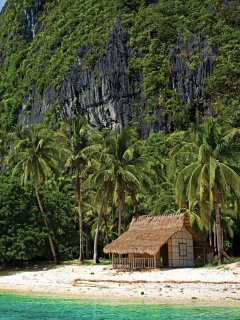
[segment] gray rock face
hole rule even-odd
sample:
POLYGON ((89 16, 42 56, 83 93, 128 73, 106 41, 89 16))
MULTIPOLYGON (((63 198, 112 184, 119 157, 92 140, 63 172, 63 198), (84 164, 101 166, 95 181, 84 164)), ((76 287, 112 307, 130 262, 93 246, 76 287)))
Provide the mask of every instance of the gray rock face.
POLYGON ((121 25, 120 21, 118 21, 109 35, 105 47, 106 54, 97 60, 93 62, 92 68, 83 66, 83 58, 90 55, 91 51, 90 45, 83 46, 77 53, 78 64, 72 66, 70 72, 66 75, 58 94, 52 89, 46 87, 41 97, 34 89, 23 102, 23 107, 20 113, 19 118, 26 123, 39 122, 43 120, 48 107, 54 103, 54 99, 58 100, 60 105, 59 114, 59 118, 66 118, 78 114, 84 116, 92 127, 99 125, 114 130, 119 130, 132 124, 133 120, 137 121, 134 105, 137 104, 137 110, 143 109, 143 102, 141 94, 140 84, 142 80, 139 72, 129 72, 128 63, 131 50, 128 40, 128 36, 124 31, 121 25))
MULTIPOLYGON (((157 106, 153 113, 156 120, 150 125, 145 123, 144 107, 145 103, 144 95, 141 90, 142 76, 140 72, 130 70, 128 64, 132 49, 129 44, 128 34, 123 30, 120 19, 115 25, 109 35, 104 48, 106 52, 98 59, 86 64, 86 57, 90 57, 92 48, 88 43, 77 51, 77 63, 71 67, 57 93, 51 87, 45 87, 41 96, 33 89, 24 100, 23 105, 19 118, 26 123, 42 122, 47 112, 51 106, 57 103, 59 108, 56 118, 67 118, 77 114, 86 117, 91 127, 99 126, 118 131, 137 122, 142 136, 145 137, 151 132, 162 130, 171 131, 171 121, 168 116, 162 117, 161 107, 157 106)), ((170 79, 170 87, 187 103, 191 104, 191 117, 194 121, 197 112, 203 115, 210 111, 203 98, 204 81, 215 69, 215 53, 201 33, 193 36, 179 35, 177 42, 177 48, 169 51, 170 79)))
MULTIPOLYGON (((52 87, 48 86, 45 86, 43 92, 41 96, 38 91, 34 88, 33 88, 23 100, 21 109, 18 116, 19 122, 22 122, 28 125, 34 123, 42 123, 44 120, 48 111, 49 111, 52 105, 55 104, 58 99, 58 96, 56 92, 52 87)), ((55 116, 57 115, 52 115, 55 116)))
POLYGON ((106 54, 96 61, 93 62, 92 68, 84 68, 82 61, 84 57, 91 55, 91 48, 89 44, 77 51, 78 64, 72 67, 70 72, 66 76, 61 88, 59 96, 60 108, 60 113, 61 117, 68 117, 74 114, 79 114, 87 118, 90 125, 95 126, 99 125, 114 130, 131 125, 134 117, 134 112, 133 103, 136 102, 141 105, 142 101, 140 88, 138 85, 141 81, 141 75, 137 72, 130 74, 128 64, 130 53, 130 48, 128 42, 128 36, 122 28, 120 21, 118 21, 109 35, 105 47, 106 54))
POLYGON ((204 80, 214 72, 215 66, 215 58, 217 53, 209 46, 208 42, 204 37, 202 33, 198 33, 197 35, 191 35, 190 37, 186 38, 184 34, 178 36, 177 43, 177 49, 170 50, 169 56, 169 60, 171 72, 171 88, 176 91, 183 100, 191 105, 191 117, 193 121, 197 111, 203 116, 206 112, 211 112, 206 104, 206 102, 203 98, 204 80))
POLYGON ((46 0, 34 0, 34 3, 32 7, 30 8, 26 8, 25 11, 25 19, 23 20, 23 24, 25 27, 25 35, 28 41, 31 41, 35 35, 39 32, 41 28, 40 25, 38 18, 38 13, 43 11, 43 5, 45 4, 46 0))

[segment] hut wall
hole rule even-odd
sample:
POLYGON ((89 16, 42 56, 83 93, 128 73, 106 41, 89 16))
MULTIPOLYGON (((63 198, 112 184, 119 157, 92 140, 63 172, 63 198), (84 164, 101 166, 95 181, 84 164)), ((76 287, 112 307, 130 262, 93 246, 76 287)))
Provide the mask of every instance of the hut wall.
POLYGON ((124 263, 125 263, 125 267, 130 268, 155 268, 160 266, 160 252, 159 252, 155 255, 151 255, 147 253, 129 253, 127 258, 125 258, 124 263))
POLYGON ((128 256, 130 258, 153 258, 153 255, 149 255, 148 253, 129 253, 128 256))
POLYGON ((169 263, 169 267, 193 267, 194 265, 193 243, 193 239, 191 234, 183 227, 182 229, 175 234, 172 238, 168 240, 168 249, 169 263))
POLYGON ((160 254, 160 249, 155 256, 156 260, 156 266, 158 269, 161 265, 160 254))

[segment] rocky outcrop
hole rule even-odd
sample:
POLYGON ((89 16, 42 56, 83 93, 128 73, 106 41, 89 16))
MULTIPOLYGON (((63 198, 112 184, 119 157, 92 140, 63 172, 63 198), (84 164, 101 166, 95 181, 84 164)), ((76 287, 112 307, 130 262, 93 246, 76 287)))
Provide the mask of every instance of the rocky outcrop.
POLYGON ((52 89, 46 88, 41 97, 34 89, 30 94, 30 99, 28 96, 23 103, 23 108, 20 113, 20 119, 27 123, 38 122, 42 120, 49 106, 53 104, 54 97, 58 99, 60 107, 58 117, 65 118, 78 114, 84 116, 92 127, 99 125, 114 130, 120 130, 124 127, 130 126, 134 121, 139 121, 136 117, 143 108, 143 102, 140 83, 142 81, 140 72, 134 71, 130 73, 128 64, 131 50, 127 33, 123 29, 119 20, 115 25, 109 35, 105 47, 105 54, 100 58, 85 66, 83 60, 90 56, 92 48, 88 44, 79 49, 77 53, 78 64, 72 66, 70 72, 66 75, 58 94, 52 89))
MULTIPOLYGON (((58 102, 58 95, 56 91, 50 86, 45 86, 42 94, 39 93, 35 87, 30 91, 29 91, 27 96, 23 100, 21 109, 19 110, 19 114, 18 116, 19 122, 23 122, 26 124, 39 123, 43 122, 48 112, 51 112, 51 107, 58 102)), ((51 115, 57 120, 57 116, 55 113, 51 115)))
MULTIPOLYGON (((172 131, 171 120, 168 116, 162 117, 161 105, 156 107, 152 114, 155 122, 146 124, 144 110, 145 103, 142 89, 142 76, 140 72, 129 69, 129 59, 133 51, 129 44, 128 34, 124 31, 119 19, 110 33, 104 48, 105 52, 100 58, 94 59, 95 54, 88 43, 77 51, 77 63, 71 67, 57 93, 52 87, 45 87, 41 96, 36 90, 32 90, 23 102, 23 107, 18 118, 27 123, 42 122, 47 113, 53 105, 57 103, 59 107, 56 114, 51 115, 57 118, 67 118, 77 114, 86 117, 91 127, 100 126, 113 130, 120 130, 137 122, 143 138, 151 132, 156 132, 160 130, 172 131)), ((170 50, 169 54, 170 76, 170 88, 176 92, 186 103, 191 105, 191 119, 194 120, 197 112, 203 115, 211 111, 203 98, 204 80, 214 71, 216 54, 202 34, 187 36, 187 33, 178 36, 177 43, 177 49, 170 50)))
POLYGON ((36 34, 41 30, 41 27, 38 18, 39 12, 41 12, 45 9, 43 9, 43 5, 45 4, 46 0, 34 0, 33 2, 33 6, 31 7, 26 8, 24 11, 25 13, 25 17, 23 21, 22 22, 24 26, 24 34, 28 41, 31 41, 36 34))
POLYGON ((142 102, 140 86, 141 76, 139 72, 130 73, 128 66, 129 59, 131 51, 128 40, 128 35, 124 31, 119 20, 108 37, 105 48, 106 53, 99 59, 92 62, 92 66, 85 68, 83 64, 83 58, 91 56, 91 48, 89 44, 77 51, 78 64, 72 67, 70 72, 66 76, 61 88, 59 97, 61 117, 68 117, 75 113, 82 115, 87 118, 90 125, 95 126, 100 125, 113 130, 128 126, 132 124, 134 116, 134 102, 141 106, 142 102))
POLYGON ((218 52, 209 45, 207 40, 201 32, 196 35, 192 35, 188 36, 184 33, 179 35, 177 41, 177 49, 171 49, 169 55, 170 70, 171 87, 185 102, 190 104, 191 108, 191 119, 193 122, 198 111, 202 116, 207 113, 212 112, 203 97, 204 84, 204 80, 214 72, 215 66, 215 57, 218 52))
POLYGON ((2 8, 1 7, 0 14, 2 14, 5 10, 6 6, 6 2, 2 8))

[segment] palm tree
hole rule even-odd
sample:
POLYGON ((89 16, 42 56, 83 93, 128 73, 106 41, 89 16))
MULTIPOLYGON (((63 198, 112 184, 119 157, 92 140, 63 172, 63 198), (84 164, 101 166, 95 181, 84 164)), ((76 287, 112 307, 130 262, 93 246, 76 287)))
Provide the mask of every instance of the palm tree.
POLYGON ((69 121, 69 125, 67 129, 67 134, 69 141, 69 145, 68 147, 69 151, 69 155, 64 166, 71 167, 74 172, 75 176, 75 200, 78 208, 79 220, 79 240, 80 244, 79 253, 79 260, 83 262, 83 220, 82 205, 81 196, 82 176, 82 172, 84 168, 85 168, 89 161, 89 156, 93 150, 97 148, 96 142, 99 136, 97 132, 93 131, 90 133, 86 119, 79 117, 74 117, 69 121))
POLYGON ((89 171, 89 169, 95 173, 90 174, 83 184, 83 189, 92 189, 97 190, 94 197, 93 206, 96 207, 100 204, 99 210, 97 210, 98 213, 94 241, 94 245, 93 262, 96 264, 98 261, 98 252, 97 248, 100 228, 100 226, 103 214, 106 209, 108 204, 113 202, 113 196, 114 184, 109 175, 108 170, 104 166, 93 159, 91 165, 85 172, 89 171))
POLYGON ((147 202, 148 212, 150 207, 150 214, 153 215, 159 215, 175 213, 177 205, 176 206, 174 195, 174 188, 173 183, 172 183, 166 179, 166 181, 159 184, 154 185, 154 186, 146 196, 147 197, 146 204, 147 202))
POLYGON ((97 248, 99 235, 100 229, 100 227, 104 211, 104 210, 107 211, 107 205, 109 202, 112 192, 112 187, 111 183, 108 182, 110 181, 104 181, 99 189, 96 199, 100 196, 99 195, 101 196, 99 212, 98 213, 96 228, 95 232, 94 243, 94 249, 93 262, 96 264, 98 261, 98 252, 97 248), (103 190, 102 192, 100 191, 103 190))
POLYGON ((150 185, 152 181, 148 175, 144 172, 144 169, 147 165, 147 159, 139 153, 143 141, 138 140, 132 129, 125 129, 120 133, 105 133, 104 138, 104 145, 102 150, 94 154, 95 159, 85 173, 90 173, 87 179, 84 183, 84 188, 95 188, 96 192, 96 199, 101 197, 100 206, 96 231, 95 242, 94 261, 96 261, 97 253, 97 243, 99 228, 104 208, 108 205, 117 204, 118 212, 118 235, 121 235, 122 223, 122 218, 124 210, 126 192, 131 196, 135 216, 137 213, 138 209, 136 197, 136 192, 141 189, 145 185, 150 185))
POLYGON ((144 168, 147 168, 148 162, 148 158, 141 154, 141 148, 144 142, 142 140, 138 140, 135 132, 131 129, 127 128, 120 133, 110 133, 105 139, 106 150, 101 160, 103 173, 107 172, 108 178, 113 184, 113 189, 112 189, 115 201, 117 205, 118 213, 118 235, 121 236, 122 215, 123 217, 126 193, 130 194, 134 210, 133 214, 138 215, 138 207, 136 197, 136 192, 145 186, 151 185, 152 181, 149 175, 144 172, 144 168))
MULTIPOLYGON (((12 176, 20 172, 22 184, 25 185, 28 179, 32 179, 34 183, 35 192, 39 208, 43 218, 44 225, 48 228, 48 222, 44 216, 44 212, 40 198, 38 189, 39 185, 54 175, 57 175, 59 166, 59 147, 55 143, 55 139, 53 133, 43 125, 35 124, 30 127, 21 128, 21 134, 17 135, 10 149, 10 154, 7 160, 7 165, 13 165, 12 176)), ((53 257, 55 264, 58 261, 53 240, 50 234, 49 234, 48 238, 53 257)), ((12 134, 11 137, 15 138, 12 134)))
POLYGON ((219 125, 216 119, 208 118, 204 124, 200 127, 198 131, 190 131, 195 142, 185 144, 172 154, 172 162, 176 162, 176 158, 180 163, 183 156, 185 161, 191 162, 183 167, 177 176, 175 187, 175 196, 179 206, 180 207, 188 202, 190 210, 198 203, 202 217, 205 217, 206 223, 209 223, 211 216, 211 210, 214 210, 216 223, 217 246, 218 254, 218 261, 219 265, 223 263, 223 242, 221 222, 222 214, 226 209, 227 196, 232 193, 239 199, 240 197, 240 177, 233 166, 237 155, 239 158, 239 153, 233 152, 234 143, 232 143, 239 131, 234 128, 219 125))

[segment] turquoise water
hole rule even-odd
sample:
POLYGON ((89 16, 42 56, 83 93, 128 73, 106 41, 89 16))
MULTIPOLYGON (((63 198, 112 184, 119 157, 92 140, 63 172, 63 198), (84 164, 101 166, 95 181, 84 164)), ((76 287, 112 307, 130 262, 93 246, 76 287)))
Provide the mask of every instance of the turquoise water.
POLYGON ((111 319, 134 320, 157 319, 165 320, 191 319, 219 319, 240 320, 240 306, 231 306, 227 305, 223 306, 200 305, 194 302, 186 305, 182 304, 171 305, 161 304, 152 304, 144 302, 138 302, 126 303, 114 301, 86 300, 49 298, 14 295, 0 294, 0 320, 25 320, 29 319, 54 320, 72 320, 76 319, 87 320, 107 320, 111 319))

